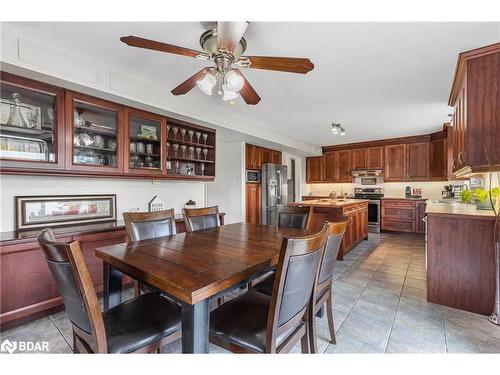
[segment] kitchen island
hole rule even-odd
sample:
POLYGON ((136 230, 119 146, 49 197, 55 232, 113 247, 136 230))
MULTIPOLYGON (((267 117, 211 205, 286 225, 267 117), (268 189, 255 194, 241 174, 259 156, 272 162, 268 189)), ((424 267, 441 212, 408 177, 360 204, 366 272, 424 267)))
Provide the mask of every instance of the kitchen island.
POLYGON ((296 206, 305 206, 312 207, 312 216, 310 220, 309 229, 316 231, 320 231, 325 221, 342 221, 345 216, 348 220, 348 224, 337 259, 342 261, 344 256, 361 241, 368 238, 368 200, 360 199, 330 199, 314 199, 297 202, 289 203, 289 205, 296 206))

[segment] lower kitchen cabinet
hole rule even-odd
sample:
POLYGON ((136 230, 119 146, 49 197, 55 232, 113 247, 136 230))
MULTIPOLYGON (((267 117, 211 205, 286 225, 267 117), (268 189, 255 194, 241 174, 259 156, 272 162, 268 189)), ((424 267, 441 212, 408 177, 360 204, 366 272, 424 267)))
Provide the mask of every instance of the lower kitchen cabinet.
POLYGON ((382 219, 381 229, 387 231, 391 231, 413 233, 424 233, 424 224, 422 220, 425 214, 425 199, 391 199, 384 198, 382 201, 381 215, 382 219))
POLYGON ((261 224, 261 209, 262 205, 261 196, 261 185, 256 183, 246 183, 246 222, 253 224, 261 224))

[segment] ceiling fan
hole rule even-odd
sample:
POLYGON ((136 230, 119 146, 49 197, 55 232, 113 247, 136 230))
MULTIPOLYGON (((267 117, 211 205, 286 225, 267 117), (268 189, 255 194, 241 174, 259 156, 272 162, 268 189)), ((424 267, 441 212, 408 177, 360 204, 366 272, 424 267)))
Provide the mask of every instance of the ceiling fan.
POLYGON ((248 26, 249 22, 217 22, 217 28, 206 31, 200 36, 200 42, 203 52, 134 36, 127 36, 120 38, 122 42, 130 46, 181 55, 198 59, 213 61, 215 66, 203 68, 171 91, 173 95, 184 95, 197 85, 206 95, 212 95, 214 89, 225 100, 231 101, 239 96, 249 105, 256 105, 261 99, 253 88, 240 71, 238 67, 245 68, 271 70, 305 74, 314 68, 313 63, 307 58, 274 57, 256 56, 242 56, 246 49, 247 44, 243 36, 248 26))

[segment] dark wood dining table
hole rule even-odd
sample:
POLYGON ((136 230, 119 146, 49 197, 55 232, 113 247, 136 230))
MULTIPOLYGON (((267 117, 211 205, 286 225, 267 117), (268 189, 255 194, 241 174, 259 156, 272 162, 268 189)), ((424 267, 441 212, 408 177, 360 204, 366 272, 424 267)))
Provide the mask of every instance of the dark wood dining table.
POLYGON ((230 291, 246 286, 248 282, 273 269, 277 263, 283 237, 303 236, 309 233, 305 230, 244 223, 237 223, 219 227, 147 240, 96 248, 96 255, 104 261, 104 310, 108 309, 121 303, 122 275, 125 274, 140 282, 148 284, 160 290, 180 304, 182 313, 182 353, 208 353, 210 302, 230 291))

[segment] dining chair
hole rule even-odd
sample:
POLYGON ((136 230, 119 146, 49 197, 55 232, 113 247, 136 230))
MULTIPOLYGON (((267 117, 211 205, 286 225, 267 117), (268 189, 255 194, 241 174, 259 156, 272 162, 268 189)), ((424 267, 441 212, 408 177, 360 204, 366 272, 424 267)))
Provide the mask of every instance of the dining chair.
MULTIPOLYGON (((323 257, 320 266, 319 274, 315 288, 315 294, 312 300, 312 305, 309 311, 310 315, 308 320, 309 324, 309 333, 310 349, 312 353, 317 353, 317 338, 315 320, 316 315, 321 308, 326 304, 328 326, 329 330, 331 343, 336 344, 335 330, 333 317, 332 292, 333 270, 342 241, 348 223, 347 219, 340 222, 332 222, 329 226, 328 235, 323 257)), ((271 295, 274 283, 274 275, 253 286, 253 289, 267 295, 271 295)))
MULTIPOLYGON (((124 212, 123 216, 125 223, 126 230, 129 242, 133 242, 176 234, 176 226, 174 209, 151 212, 124 212)), ((160 293, 160 291, 150 286, 148 286, 138 281, 134 281, 134 292, 135 296, 139 295, 142 292, 146 293, 151 291, 160 293)))
POLYGON ((185 224, 187 232, 191 232, 220 226, 220 219, 218 206, 211 206, 213 207, 199 208, 192 208, 194 209, 185 208, 182 210, 185 224))
POLYGON ((319 272, 319 266, 325 246, 329 225, 325 224, 322 231, 309 236, 283 239, 279 257, 275 280, 271 295, 267 295, 251 289, 211 312, 209 337, 211 342, 228 350, 237 353, 285 353, 290 351, 300 339, 302 353, 308 353, 308 323, 311 301, 319 272))
POLYGON ((50 229, 45 229, 38 235, 38 241, 43 250, 49 268, 56 282, 73 330, 73 353, 135 353, 154 352, 181 337, 181 312, 179 306, 154 293, 148 293, 137 297, 120 304, 104 312, 100 309, 95 289, 78 241, 66 243, 57 242, 50 229))
POLYGON ((308 229, 311 216, 312 207, 302 206, 279 206, 277 214, 277 223, 278 227, 283 227, 301 229, 308 229))

